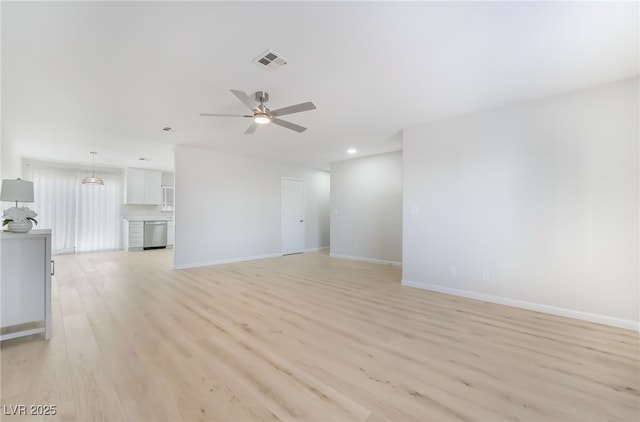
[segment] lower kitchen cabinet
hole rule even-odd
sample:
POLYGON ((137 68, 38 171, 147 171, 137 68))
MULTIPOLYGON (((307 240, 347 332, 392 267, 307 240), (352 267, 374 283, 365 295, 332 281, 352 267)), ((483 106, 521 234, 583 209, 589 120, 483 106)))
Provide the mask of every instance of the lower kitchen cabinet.
POLYGON ((123 228, 124 250, 143 250, 144 230, 144 223, 141 221, 124 221, 123 228))
POLYGON ((173 246, 175 242, 175 222, 173 221, 168 221, 167 224, 167 246, 173 246))

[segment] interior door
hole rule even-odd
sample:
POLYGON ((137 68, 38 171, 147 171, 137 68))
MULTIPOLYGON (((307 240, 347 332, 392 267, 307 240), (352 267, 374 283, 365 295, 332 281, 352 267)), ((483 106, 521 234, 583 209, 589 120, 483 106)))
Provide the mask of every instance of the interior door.
POLYGON ((304 185, 302 180, 282 178, 281 217, 281 228, 282 250, 283 255, 289 254, 300 253, 304 251, 305 239, 304 204, 304 185))

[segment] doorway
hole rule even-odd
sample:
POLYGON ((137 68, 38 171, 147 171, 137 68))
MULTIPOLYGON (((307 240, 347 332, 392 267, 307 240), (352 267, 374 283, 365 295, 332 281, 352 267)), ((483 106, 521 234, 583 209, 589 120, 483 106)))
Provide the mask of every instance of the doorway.
POLYGON ((281 247, 283 255, 299 253, 304 252, 305 238, 304 182, 302 180, 286 178, 282 178, 281 199, 281 247))

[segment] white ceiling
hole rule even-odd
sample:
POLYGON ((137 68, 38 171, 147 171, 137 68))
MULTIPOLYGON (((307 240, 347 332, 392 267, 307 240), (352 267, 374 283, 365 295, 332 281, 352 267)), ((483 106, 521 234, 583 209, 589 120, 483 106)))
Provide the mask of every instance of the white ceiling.
POLYGON ((95 165, 133 166, 172 170, 174 145, 185 144, 328 169, 330 162, 347 159, 346 148, 357 147, 359 156, 401 149, 401 129, 440 118, 579 89, 639 74, 638 3, 550 2, 521 3, 401 2, 43 2, 2 2, 2 120, 22 156, 33 159, 90 163, 89 151, 99 151, 95 165), (232 88, 250 93, 263 89, 272 96, 268 105, 273 109, 312 100, 318 110, 286 116, 287 120, 310 128, 301 134, 273 125, 259 128, 254 135, 243 135, 251 119, 198 116, 200 112, 242 114, 249 110, 228 91, 232 88), (269 47, 289 59, 287 65, 271 73, 251 61, 269 47), (161 131, 164 126, 175 128, 171 133, 161 131))

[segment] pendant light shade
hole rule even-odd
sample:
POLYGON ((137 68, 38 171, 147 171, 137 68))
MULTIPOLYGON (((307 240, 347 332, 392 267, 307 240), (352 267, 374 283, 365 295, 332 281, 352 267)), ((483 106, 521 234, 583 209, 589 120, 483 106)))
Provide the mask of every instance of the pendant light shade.
POLYGON ((87 176, 82 179, 81 183, 84 184, 104 185, 104 183, 102 179, 96 176, 95 175, 95 156, 98 152, 90 152, 90 155, 91 153, 93 157, 92 166, 92 174, 91 176, 87 176))

